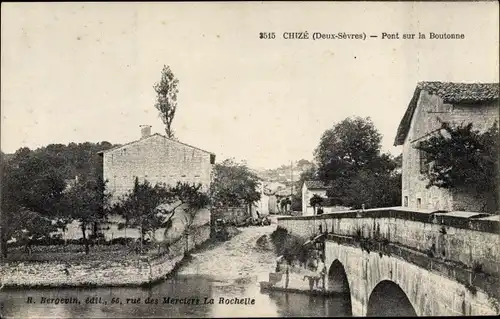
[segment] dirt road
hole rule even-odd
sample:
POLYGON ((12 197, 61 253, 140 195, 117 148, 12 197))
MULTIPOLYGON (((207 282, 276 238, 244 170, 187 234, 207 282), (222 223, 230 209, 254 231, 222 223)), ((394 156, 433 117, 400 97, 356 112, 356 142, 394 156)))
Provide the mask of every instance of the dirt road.
POLYGON ((240 228, 241 233, 227 241, 216 246, 193 254, 193 259, 179 270, 178 274, 185 275, 191 274, 208 275, 219 281, 228 283, 254 281, 256 276, 258 280, 267 280, 268 274, 274 269, 276 256, 273 251, 262 249, 256 245, 257 239, 264 235, 269 236, 276 228, 275 218, 270 226, 240 228))

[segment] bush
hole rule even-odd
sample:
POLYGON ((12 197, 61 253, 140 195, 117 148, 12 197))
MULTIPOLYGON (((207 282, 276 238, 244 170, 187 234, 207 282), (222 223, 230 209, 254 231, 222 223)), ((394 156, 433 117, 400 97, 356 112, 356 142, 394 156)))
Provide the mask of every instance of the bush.
POLYGON ((305 240, 296 236, 289 234, 287 230, 278 226, 278 228, 270 235, 271 241, 275 247, 275 251, 278 256, 284 256, 285 260, 291 262, 297 260, 302 263, 305 263, 308 259, 310 255, 310 250, 304 246, 305 240))
POLYGON ((129 245, 135 240, 134 238, 126 237, 116 237, 118 238, 113 238, 113 239, 106 242, 109 245, 113 245, 117 244, 124 245, 129 245))

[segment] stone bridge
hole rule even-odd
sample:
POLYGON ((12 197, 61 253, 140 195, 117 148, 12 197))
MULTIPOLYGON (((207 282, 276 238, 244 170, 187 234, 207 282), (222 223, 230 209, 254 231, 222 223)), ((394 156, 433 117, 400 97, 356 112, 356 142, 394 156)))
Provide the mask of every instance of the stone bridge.
POLYGON ((286 228, 290 234, 309 239, 320 233, 327 234, 324 245, 325 264, 328 268, 327 289, 331 292, 344 292, 353 316, 390 316, 496 315, 500 314, 499 273, 499 257, 500 249, 499 220, 494 218, 469 218, 460 216, 468 214, 413 211, 398 207, 326 214, 318 216, 282 217, 278 219, 278 227, 286 228))

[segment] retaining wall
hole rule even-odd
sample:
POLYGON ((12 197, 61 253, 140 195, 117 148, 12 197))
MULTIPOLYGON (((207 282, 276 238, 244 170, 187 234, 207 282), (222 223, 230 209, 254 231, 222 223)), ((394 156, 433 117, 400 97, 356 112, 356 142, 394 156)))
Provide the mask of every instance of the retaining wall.
POLYGON ((169 253, 160 257, 152 258, 145 257, 138 260, 125 260, 118 262, 89 263, 71 264, 59 262, 45 262, 11 263, 0 265, 0 276, 1 284, 7 287, 72 286, 135 286, 150 283, 161 279, 173 271, 178 264, 184 259, 184 252, 192 250, 209 239, 210 235, 210 225, 206 224, 193 230, 187 238, 182 238, 169 247, 169 253))

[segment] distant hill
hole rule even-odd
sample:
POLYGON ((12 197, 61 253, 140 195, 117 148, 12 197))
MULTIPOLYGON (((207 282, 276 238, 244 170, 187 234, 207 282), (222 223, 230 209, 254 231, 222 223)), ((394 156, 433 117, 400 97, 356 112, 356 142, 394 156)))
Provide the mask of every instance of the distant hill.
POLYGON ((293 162, 293 167, 291 164, 285 165, 281 165, 280 167, 272 169, 256 169, 252 170, 264 181, 269 182, 277 182, 282 183, 288 186, 293 182, 297 182, 302 172, 308 169, 314 165, 312 162, 304 159, 293 162))

